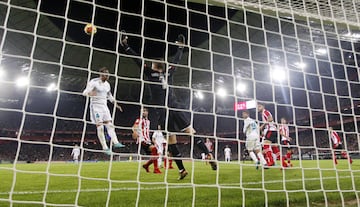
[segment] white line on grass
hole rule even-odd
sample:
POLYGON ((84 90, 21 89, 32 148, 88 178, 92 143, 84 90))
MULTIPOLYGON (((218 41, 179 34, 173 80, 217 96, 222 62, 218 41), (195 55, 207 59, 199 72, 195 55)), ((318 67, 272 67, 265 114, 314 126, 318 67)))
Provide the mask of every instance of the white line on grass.
MULTIPOLYGON (((191 184, 181 184, 183 185, 175 184, 173 185, 168 183, 169 187, 142 187, 138 188, 134 187, 129 188, 123 187, 125 188, 111 188, 111 191, 136 191, 140 189, 141 190, 160 190, 168 188, 186 188, 193 187, 193 185, 191 184)), ((256 185, 264 183, 265 184, 283 182, 283 180, 270 180, 272 181, 267 181, 261 182, 263 181, 253 182, 243 182, 242 185, 256 185)), ((34 194, 42 194, 46 192, 44 191, 16 191, 11 194, 21 195, 34 194)), ((70 189, 68 190, 50 190, 45 193, 74 193, 78 192, 78 189, 70 189)), ((81 192, 106 192, 110 190, 109 188, 100 188, 96 189, 81 189, 81 192)), ((240 184, 236 184, 230 183, 232 184, 227 184, 219 186, 222 188, 234 188, 235 186, 230 185, 234 185, 238 186, 240 184)), ((285 182, 295 182, 304 181, 301 179, 292 179, 288 180, 285 180, 285 182)), ((339 176, 340 179, 343 178, 360 177, 360 176, 339 176)), ((307 178, 309 179, 305 179, 305 181, 320 180, 320 178, 307 178)), ((325 180, 331 179, 335 179, 338 177, 326 177, 321 179, 325 180)), ((9 194, 9 192, 0 192, 0 195, 5 195, 9 194)))

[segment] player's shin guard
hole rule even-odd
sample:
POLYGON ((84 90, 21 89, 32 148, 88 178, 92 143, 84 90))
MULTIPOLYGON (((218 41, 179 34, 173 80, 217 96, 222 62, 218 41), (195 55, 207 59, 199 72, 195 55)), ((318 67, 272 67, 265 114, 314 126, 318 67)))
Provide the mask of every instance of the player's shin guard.
POLYGON ((249 153, 250 158, 251 157, 255 164, 259 161, 258 160, 254 152, 252 151, 250 152, 249 153))
POLYGON ((204 142, 203 143, 203 139, 199 137, 195 137, 194 140, 196 144, 199 148, 201 152, 206 154, 207 156, 209 153, 209 152, 204 142))
POLYGON ((111 123, 107 123, 106 125, 105 123, 105 126, 107 130, 109 136, 110 136, 112 143, 117 144, 119 143, 117 136, 115 132, 115 128, 114 127, 111 123))
POLYGON ((272 152, 269 144, 265 144, 263 148, 263 149, 265 156, 266 162, 267 160, 267 165, 270 166, 274 165, 274 161, 272 156, 272 152))
POLYGON ((107 144, 106 143, 104 131, 103 125, 99 125, 101 126, 97 126, 97 135, 103 150, 107 150, 108 148, 107 144))
MULTIPOLYGON (((180 152, 179 152, 176 144, 169 144, 168 147, 169 152, 171 153, 173 157, 178 158, 180 158, 182 156, 180 152)), ((175 159, 175 162, 178 167, 179 171, 185 170, 185 167, 184 169, 183 163, 181 159, 175 159)))

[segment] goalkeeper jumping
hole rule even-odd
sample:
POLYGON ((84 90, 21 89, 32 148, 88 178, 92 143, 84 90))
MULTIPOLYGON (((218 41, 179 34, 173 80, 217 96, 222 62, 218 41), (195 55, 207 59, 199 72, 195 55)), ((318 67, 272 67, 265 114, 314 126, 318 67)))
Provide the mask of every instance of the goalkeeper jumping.
MULTIPOLYGON (((167 68, 161 62, 152 62, 151 66, 144 64, 143 71, 145 76, 145 80, 154 83, 149 86, 149 94, 150 99, 149 104, 164 106, 166 97, 166 89, 168 88, 168 104, 173 108, 179 108, 179 102, 173 90, 167 86, 172 83, 173 75, 176 70, 175 66, 171 65, 167 68)), ((196 132, 191 125, 190 119, 187 117, 185 112, 169 110, 168 123, 168 132, 184 132, 190 135, 194 135, 196 132)), ((168 146, 168 150, 172 155, 178 167, 180 175, 178 179, 181 180, 188 174, 180 157, 182 156, 178 149, 176 135, 171 133, 169 137, 168 146)), ((180 34, 176 42, 178 46, 177 51, 172 62, 174 64, 178 64, 182 58, 185 43, 185 39, 184 35, 180 34)), ((122 33, 121 38, 121 44, 126 53, 130 55, 139 56, 128 44, 128 37, 122 33)), ((214 160, 213 155, 209 152, 202 139, 203 138, 195 137, 195 142, 202 152, 206 154, 209 159, 214 160)), ((165 109, 158 107, 157 111, 159 118, 159 124, 165 123, 165 109)), ((213 170, 217 169, 216 162, 212 161, 210 163, 213 170)), ((135 60, 140 69, 142 66, 142 61, 138 59, 135 60)))

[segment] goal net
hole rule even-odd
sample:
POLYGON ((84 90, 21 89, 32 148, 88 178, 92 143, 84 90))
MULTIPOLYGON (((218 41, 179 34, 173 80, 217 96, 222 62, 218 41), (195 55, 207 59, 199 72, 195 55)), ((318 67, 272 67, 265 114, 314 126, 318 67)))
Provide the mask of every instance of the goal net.
POLYGON ((356 0, 280 0, 101 0, 0 0, 0 206, 283 206, 359 206, 360 166, 358 159, 360 155, 359 131, 360 107, 360 87, 359 78, 360 56, 360 3, 356 0), (111 152, 104 150, 98 138, 98 128, 91 122, 91 99, 82 94, 89 81, 102 75, 98 70, 103 67, 108 68, 111 91, 122 112, 112 103, 108 104, 117 137, 125 147, 117 149, 111 141, 111 128, 101 128, 111 152), (161 132, 169 142, 176 134, 178 155, 167 154, 168 144, 159 162, 161 174, 145 171, 143 164, 158 157, 147 155, 133 138, 133 125, 144 107, 149 108, 150 136, 157 130, 157 123, 162 126, 161 132), (267 136, 261 152, 253 154, 246 139, 244 110, 259 126, 270 127, 263 117, 262 107, 271 112, 276 134, 275 145, 265 148, 267 136), (186 133, 174 113, 179 114, 196 130, 195 134, 186 133), (182 160, 188 175, 179 181, 178 160, 182 160), (153 88, 164 93, 166 97, 160 105, 153 88), (87 35, 83 28, 89 23, 98 30, 87 35), (212 151, 213 160, 201 154, 205 151, 212 151), (178 43, 180 33, 186 38, 183 46, 178 43), (266 157, 264 164, 257 160, 261 153, 266 157), (81 151, 77 161, 74 157, 76 147, 81 151), (212 170, 212 162, 216 162, 217 170, 212 170), (153 63, 165 70, 159 72, 153 63), (280 151, 276 154, 276 143, 280 151), (207 145, 199 145, 200 140, 207 145), (283 138, 289 143, 280 142, 283 138))

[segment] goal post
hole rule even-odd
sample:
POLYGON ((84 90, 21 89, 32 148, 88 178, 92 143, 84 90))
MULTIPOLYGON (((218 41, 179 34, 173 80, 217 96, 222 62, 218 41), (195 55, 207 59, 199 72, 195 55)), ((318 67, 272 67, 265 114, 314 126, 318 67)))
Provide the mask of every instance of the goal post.
MULTIPOLYGON (((280 1, 270 0, 137 0, 66 0, 60 1, 40 0, 36 1, 2 0, 0 4, 0 206, 268 206, 335 206, 359 205, 360 167, 359 163, 360 151, 359 123, 360 113, 360 3, 356 0, 284 0, 280 1), (97 135, 97 129, 90 119, 90 99, 82 94, 88 82, 99 76, 101 67, 108 67, 111 91, 122 112, 114 104, 108 103, 116 135, 125 148, 113 148, 110 157, 102 148, 97 135), (132 137, 134 121, 141 115, 143 106, 149 108, 150 136, 157 130, 157 124, 163 125, 161 131, 169 143, 169 136, 176 134, 178 155, 163 154, 161 174, 147 173, 142 165, 155 157, 144 153, 132 137), (244 110, 260 127, 264 122, 259 103, 271 112, 279 143, 287 125, 291 154, 287 146, 279 145, 280 156, 276 157, 276 148, 272 148, 271 160, 264 146, 263 153, 268 164, 275 159, 275 165, 270 167, 254 162, 253 157, 261 159, 259 154, 248 151, 244 126, 244 110), (189 135, 177 126, 172 128, 174 113, 181 114, 196 131, 189 135), (184 179, 180 179, 176 161, 181 159, 188 173, 184 179), (167 96, 161 105, 154 99, 156 87, 167 96), (202 153, 200 139, 212 152, 214 160, 202 153), (185 45, 176 44, 181 33, 185 38, 185 45), (72 150, 79 145, 80 156, 76 159, 72 150), (160 63, 164 71, 156 71, 152 63, 160 63), (167 159, 173 159, 173 169, 166 168, 167 159), (174 60, 180 47, 183 53, 180 60, 174 60), (216 162, 218 170, 212 170, 212 162, 216 162), (85 25, 93 28, 84 32, 85 25)), ((112 147, 110 135, 104 131, 107 144, 112 147)))

